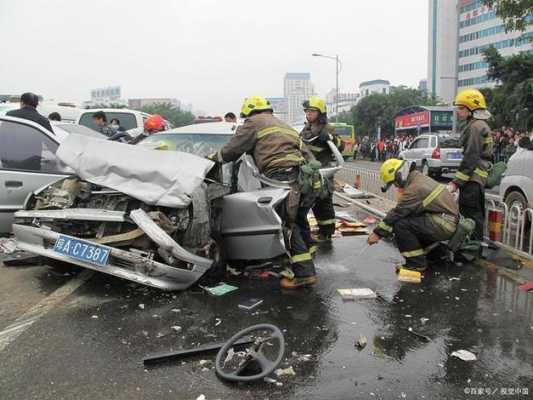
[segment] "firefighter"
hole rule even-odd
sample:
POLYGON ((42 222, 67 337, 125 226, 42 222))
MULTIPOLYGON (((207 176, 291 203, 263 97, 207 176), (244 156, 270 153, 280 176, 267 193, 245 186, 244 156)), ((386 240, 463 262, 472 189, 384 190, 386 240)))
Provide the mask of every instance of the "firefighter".
POLYGON ((282 181, 290 181, 291 188, 286 203, 286 211, 283 217, 286 224, 290 230, 290 246, 291 264, 294 275, 293 279, 283 278, 280 283, 282 288, 291 289, 314 285, 317 281, 314 264, 307 245, 306 231, 307 221, 307 213, 313 202, 312 193, 303 190, 301 184, 301 171, 307 170, 308 165, 304 166, 305 160, 312 160, 312 154, 306 150, 297 132, 283 122, 273 116, 273 108, 264 97, 254 96, 244 99, 240 116, 245 119, 244 123, 237 128, 236 132, 225 146, 216 153, 207 157, 213 161, 223 163, 237 160, 242 154, 247 153, 252 155, 260 172, 269 178, 282 181))
MULTIPOLYGON (((302 104, 303 106, 307 122, 300 135, 317 160, 320 162, 322 167, 328 167, 330 163, 334 160, 332 152, 327 142, 332 141, 341 152, 344 147, 342 140, 336 135, 332 126, 328 124, 326 104, 324 100, 316 96, 312 96, 302 104)), ((319 242, 331 243, 331 238, 335 230, 335 213, 333 202, 334 181, 332 176, 325 184, 322 192, 316 201, 312 209, 319 228, 319 242)))
POLYGON ((163 118, 158 114, 154 114, 147 118, 144 123, 144 131, 139 135, 129 141, 129 144, 136 144, 140 142, 149 136, 155 133, 160 132, 165 130, 165 122, 163 118))
POLYGON ((481 242, 483 238, 485 211, 485 195, 484 188, 487 180, 493 154, 493 141, 490 128, 486 122, 491 116, 486 107, 486 102, 482 93, 475 89, 468 89, 458 93, 454 103, 456 107, 457 118, 465 124, 461 134, 461 139, 463 151, 463 158, 454 178, 448 185, 450 192, 456 192, 459 188, 459 208, 462 216, 474 220, 476 227, 472 236, 474 248, 477 255, 481 250, 481 242))
POLYGON ((380 171, 381 177, 385 185, 382 189, 383 193, 392 185, 396 186, 401 192, 396 207, 389 211, 385 217, 368 237, 368 245, 376 244, 382 237, 389 237, 394 235, 401 254, 405 259, 405 264, 398 266, 398 270, 405 269, 422 273, 427 268, 426 255, 426 249, 435 242, 449 240, 455 233, 459 219, 459 211, 458 206, 452 194, 447 190, 445 185, 441 184, 417 171, 415 163, 397 159, 389 159, 382 164, 380 171))

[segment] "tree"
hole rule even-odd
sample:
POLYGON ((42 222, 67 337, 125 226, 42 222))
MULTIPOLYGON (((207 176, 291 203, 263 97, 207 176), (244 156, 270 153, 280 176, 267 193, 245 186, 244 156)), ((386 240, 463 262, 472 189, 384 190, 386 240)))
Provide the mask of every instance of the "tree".
POLYGON ((159 114, 165 119, 169 121, 176 127, 178 127, 192 124, 194 122, 195 118, 193 114, 189 112, 183 111, 179 108, 170 103, 155 103, 157 104, 146 105, 139 110, 151 114, 159 114))
POLYGON ((533 0, 483 0, 483 2, 487 7, 495 8, 497 16, 503 19, 505 25, 506 31, 518 30, 525 31, 528 24, 526 19, 528 15, 533 14, 533 0))
POLYGON ((496 88, 483 91, 487 101, 489 109, 493 115, 494 125, 499 127, 503 125, 512 126, 518 129, 529 129, 533 128, 533 119, 532 115, 533 105, 533 54, 524 52, 505 58, 493 47, 489 47, 482 52, 485 60, 489 65, 487 75, 490 79, 498 82, 496 88))
POLYGON ((430 106, 440 104, 434 97, 429 97, 426 93, 419 90, 403 87, 392 87, 389 94, 372 94, 363 98, 348 112, 343 113, 339 115, 341 121, 354 125, 356 132, 361 135, 374 135, 379 124, 382 130, 382 136, 390 135, 394 133, 394 116, 401 110, 410 106, 430 106))

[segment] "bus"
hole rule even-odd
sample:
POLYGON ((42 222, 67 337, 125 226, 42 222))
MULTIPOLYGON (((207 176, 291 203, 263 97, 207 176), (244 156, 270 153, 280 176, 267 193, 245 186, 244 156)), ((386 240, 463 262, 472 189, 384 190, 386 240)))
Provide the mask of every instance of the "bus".
POLYGON ((353 126, 345 123, 330 123, 330 125, 334 127, 335 133, 343 140, 344 144, 344 149, 342 153, 343 157, 346 159, 353 157, 355 140, 355 131, 353 126))

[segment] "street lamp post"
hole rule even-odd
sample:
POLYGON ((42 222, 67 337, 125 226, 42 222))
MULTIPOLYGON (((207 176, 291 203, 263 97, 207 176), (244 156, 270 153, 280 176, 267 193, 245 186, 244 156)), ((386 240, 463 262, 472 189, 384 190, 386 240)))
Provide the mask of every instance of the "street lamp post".
POLYGON ((335 118, 335 122, 338 122, 339 108, 339 66, 340 62, 339 57, 338 55, 332 56, 324 55, 316 53, 313 53, 312 56, 317 57, 329 58, 330 59, 335 60, 336 64, 336 88, 335 93, 336 91, 335 100, 335 107, 336 111, 335 118))

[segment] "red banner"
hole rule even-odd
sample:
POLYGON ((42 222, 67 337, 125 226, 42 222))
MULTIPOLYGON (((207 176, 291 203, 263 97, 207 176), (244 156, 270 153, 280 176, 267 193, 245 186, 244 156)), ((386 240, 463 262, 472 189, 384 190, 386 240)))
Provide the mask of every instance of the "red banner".
POLYGON ((415 128, 419 126, 421 127, 425 127, 429 125, 430 117, 430 111, 424 111, 407 115, 399 116, 395 118, 395 125, 396 129, 402 129, 415 128))

